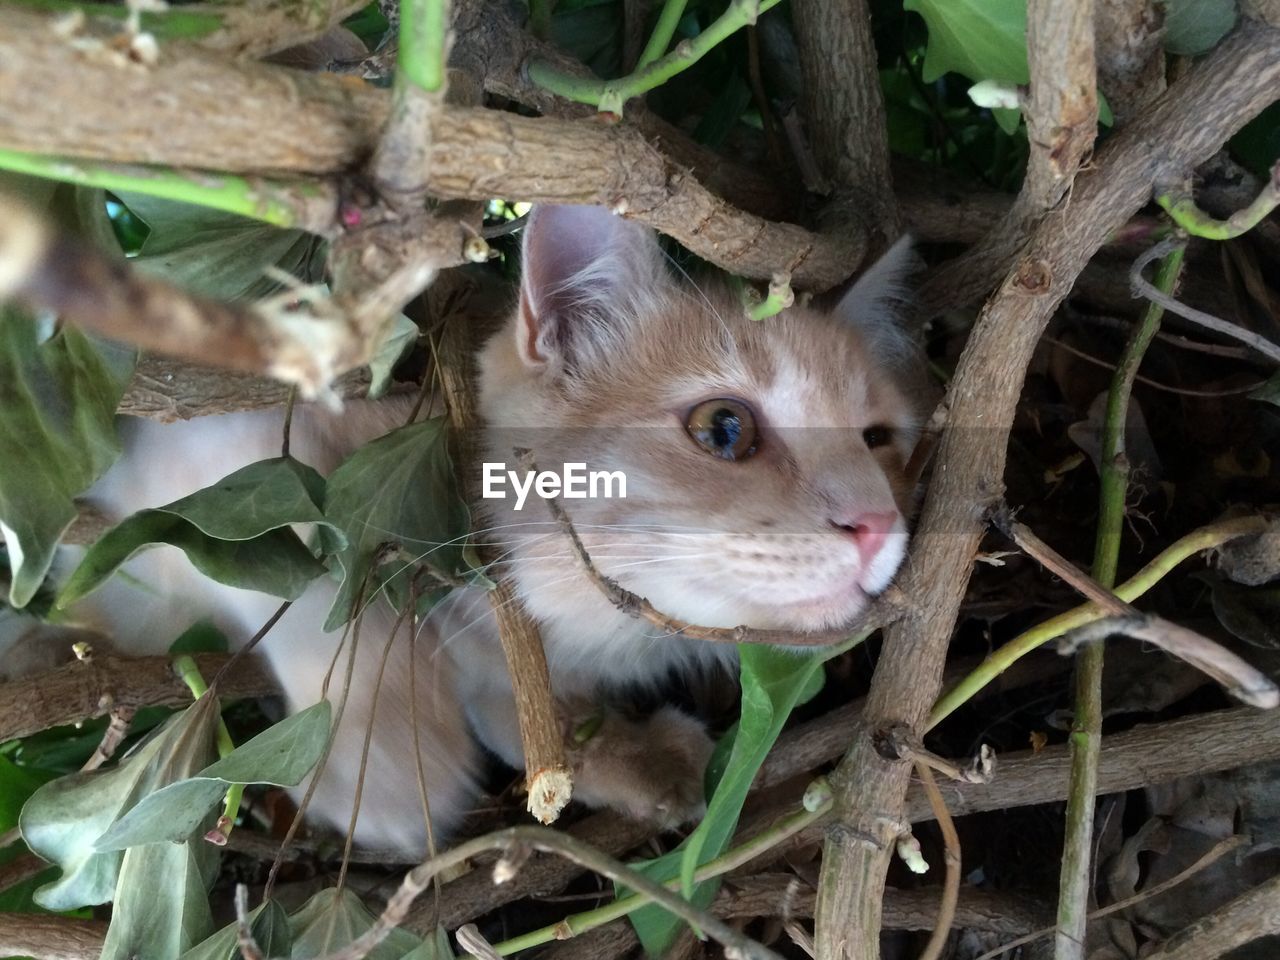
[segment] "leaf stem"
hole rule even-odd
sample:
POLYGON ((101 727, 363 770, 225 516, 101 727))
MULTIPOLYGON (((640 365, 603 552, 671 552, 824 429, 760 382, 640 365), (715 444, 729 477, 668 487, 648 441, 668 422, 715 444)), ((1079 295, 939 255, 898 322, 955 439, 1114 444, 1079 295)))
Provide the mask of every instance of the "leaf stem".
MULTIPOLYGON (((791 814, 768 829, 699 867, 694 874, 694 880, 698 883, 720 876, 751 860, 826 816, 833 806, 833 795, 825 780, 819 780, 810 785, 806 793, 802 809, 791 814)), ((499 955, 505 956, 543 944, 578 935, 630 914, 653 901, 644 894, 633 894, 597 908, 572 915, 556 923, 492 945, 499 955)), ((681 878, 674 878, 664 885, 672 891, 679 889, 681 878)))
POLYGON ((776 273, 770 282, 766 296, 761 300, 754 287, 744 284, 743 287, 747 318, 753 321, 759 321, 775 316, 794 303, 795 295, 790 283, 790 273, 776 273))
POLYGON ((669 47, 677 27, 687 5, 687 0, 664 0, 664 5, 651 35, 636 64, 636 71, 640 70, 662 57, 669 47))
POLYGON ((744 26, 755 23, 759 15, 776 5, 780 0, 730 0, 727 10, 696 37, 679 43, 674 51, 642 66, 625 77, 606 81, 566 75, 544 62, 535 60, 529 64, 528 75, 534 83, 566 99, 597 106, 600 111, 621 115, 626 101, 654 89, 696 63, 713 48, 744 26))
MULTIPOLYGON (((1049 619, 1018 636, 990 655, 982 664, 953 687, 937 701, 929 717, 927 730, 935 727, 1026 654, 1072 629, 1103 617, 1107 614, 1093 603, 1086 603, 1049 619)), ((1115 588, 1114 592, 1122 601, 1131 602, 1144 594, 1182 562, 1197 553, 1215 548, 1233 539, 1258 533, 1266 528, 1266 521, 1257 515, 1219 521, 1196 530, 1170 545, 1134 576, 1115 588)))
POLYGON ((1272 168, 1267 183, 1252 202, 1223 220, 1218 220, 1199 208, 1189 190, 1171 190, 1157 195, 1156 201, 1177 225, 1192 236, 1219 241, 1235 238, 1254 228, 1280 204, 1280 162, 1272 168))
MULTIPOLYGON (((225 844, 237 818, 244 791, 244 784, 234 783, 229 786, 224 798, 223 813, 214 829, 204 836, 219 845, 225 844)), ((192 656, 184 654, 174 658, 174 669, 197 700, 208 694, 210 689, 192 656)), ((235 745, 224 720, 219 712, 216 736, 216 745, 219 757, 224 758, 234 751, 235 745)))
POLYGON ((0 149, 0 169, 22 174, 119 192, 134 192, 236 214, 281 227, 323 232, 332 227, 337 203, 336 191, 332 185, 317 181, 282 181, 172 168, 89 162, 71 158, 0 149))

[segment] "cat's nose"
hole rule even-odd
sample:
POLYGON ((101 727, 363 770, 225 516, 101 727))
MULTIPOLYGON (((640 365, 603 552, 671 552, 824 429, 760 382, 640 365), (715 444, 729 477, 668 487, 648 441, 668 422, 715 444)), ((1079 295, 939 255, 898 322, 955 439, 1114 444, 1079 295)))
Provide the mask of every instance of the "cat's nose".
POLYGON ((892 531, 898 518, 897 511, 875 513, 864 513, 847 522, 831 521, 833 526, 851 536, 855 542, 864 566, 869 565, 882 548, 888 536, 892 531))

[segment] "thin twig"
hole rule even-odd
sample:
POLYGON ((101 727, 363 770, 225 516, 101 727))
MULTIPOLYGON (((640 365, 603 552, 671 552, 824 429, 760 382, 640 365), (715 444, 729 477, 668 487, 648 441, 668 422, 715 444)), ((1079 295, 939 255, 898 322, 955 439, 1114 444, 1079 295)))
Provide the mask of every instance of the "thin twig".
MULTIPOLYGON (((1200 390, 1169 385, 1141 375, 1136 375, 1134 381, 1158 390, 1191 398, 1218 399, 1246 394, 1254 391, 1267 381, 1261 380, 1244 386, 1220 390, 1200 390)), ((1092 355, 1050 335, 1045 335, 1042 339, 1069 353, 1097 366, 1114 371, 1116 364, 1092 355)), ((1176 344, 1192 350, 1211 345, 1197 345, 1190 343, 1176 344)))
POLYGON ((1234 697, 1249 705, 1269 710, 1280 705, 1280 688, 1262 672, 1219 644, 1185 627, 1159 617, 1138 614, 1106 617, 1076 628, 1063 635, 1059 642, 1059 653, 1070 655, 1084 645, 1098 643, 1110 636, 1121 635, 1149 643, 1186 662, 1212 678, 1234 697))
POLYGON ((1167 255, 1176 248, 1186 243, 1184 239, 1174 237, 1161 242, 1136 259, 1130 272, 1131 287, 1134 297, 1143 297, 1167 310, 1208 329, 1246 344, 1255 350, 1274 361, 1280 362, 1280 347, 1251 331, 1200 310, 1191 307, 1163 293, 1143 277, 1142 272, 1148 264, 1167 255))
POLYGON ((496 850, 507 852, 523 847, 563 856, 643 896, 714 938, 726 948, 726 954, 749 960, 781 960, 776 953, 748 938, 737 930, 694 906, 676 894, 630 867, 561 832, 544 827, 524 826, 510 828, 471 840, 424 862, 408 873, 382 913, 368 931, 341 950, 324 955, 320 960, 361 960, 404 920, 412 903, 428 886, 438 873, 486 851, 496 850))
POLYGON ((238 883, 235 890, 234 903, 236 918, 236 940, 242 960, 264 960, 264 955, 253 934, 248 909, 248 887, 244 884, 238 883))
POLYGON ((917 759, 915 766, 916 772, 928 797, 943 836, 945 872, 943 890, 939 906, 938 917, 929 940, 921 954, 919 960, 938 960, 947 942, 955 915, 959 895, 961 875, 961 849, 958 834, 929 766, 917 759))
POLYGON ((1093 603, 1114 615, 1131 615, 1136 612, 1131 606, 1067 560, 1035 534, 1026 525, 1012 521, 1012 514, 1006 507, 993 512, 993 524, 1021 549, 1046 569, 1061 579, 1093 603))
POLYGON ((136 708, 131 706, 122 706, 109 711, 109 723, 100 742, 91 756, 81 768, 81 772, 95 770, 111 759, 121 743, 127 735, 129 726, 136 713, 136 708))
MULTIPOLYGON (((1223 839, 1192 864, 1172 877, 1138 893, 1092 912, 1088 916, 1088 920, 1097 920, 1155 897, 1179 885, 1206 868, 1226 854, 1244 845, 1247 841, 1244 836, 1237 835, 1223 839)), ((1008 942, 979 956, 974 960, 991 960, 1009 951, 1054 933, 1057 927, 1046 927, 1008 942)))

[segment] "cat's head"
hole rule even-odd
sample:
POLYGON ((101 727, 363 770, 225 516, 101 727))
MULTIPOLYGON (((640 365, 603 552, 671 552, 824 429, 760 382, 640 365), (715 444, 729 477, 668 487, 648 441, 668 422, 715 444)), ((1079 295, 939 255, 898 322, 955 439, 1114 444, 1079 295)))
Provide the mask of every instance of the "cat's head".
MULTIPOLYGON (((668 267, 652 230, 596 207, 547 207, 536 210, 525 230, 523 279, 518 310, 480 356, 480 403, 487 425, 483 460, 521 473, 511 449, 529 446, 540 470, 563 473, 565 463, 584 463, 583 498, 560 499, 598 568, 666 613, 700 625, 818 630, 850 622, 893 577, 904 555, 912 490, 903 470, 919 433, 921 399, 912 388, 916 354, 889 314, 908 252, 901 246, 870 270, 831 313, 795 306, 765 321, 751 322, 728 285, 680 282, 668 267), (591 494, 589 474, 596 471, 625 474, 626 497, 606 497, 603 479, 591 494)), ((495 543, 511 552, 517 586, 536 616, 561 617, 599 602, 534 488, 519 511, 510 478, 487 488, 506 497, 481 500, 482 518, 495 543)))

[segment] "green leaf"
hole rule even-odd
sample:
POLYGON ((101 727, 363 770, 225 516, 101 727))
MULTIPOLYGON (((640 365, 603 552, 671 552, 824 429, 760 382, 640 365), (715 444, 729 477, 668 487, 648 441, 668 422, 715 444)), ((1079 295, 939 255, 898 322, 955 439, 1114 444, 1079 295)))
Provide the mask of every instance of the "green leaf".
POLYGON ((1206 52, 1217 44, 1235 24, 1237 17, 1237 0, 1166 0, 1164 45, 1169 54, 1196 55, 1206 52))
MULTIPOLYGON (((16 825, 22 805, 36 790, 54 776, 43 771, 29 769, 15 764, 6 757, 0 755, 0 834, 16 825)), ((41 875, 11 886, 0 892, 0 912, 29 912, 36 909, 32 897, 35 889, 46 879, 41 875)), ((5 847, 0 847, 0 864, 4 864, 21 855, 26 849, 23 843, 18 842, 5 847)))
POLYGON ((464 539, 469 523, 468 510, 459 496, 447 448, 445 418, 434 418, 404 426, 361 447, 329 476, 324 512, 329 521, 346 533, 346 546, 326 545, 326 552, 334 552, 343 580, 324 629, 335 630, 356 615, 355 605, 367 577, 371 579, 367 597, 384 587, 404 594, 415 563, 453 574, 466 568, 463 556, 464 539), (374 572, 370 569, 386 543, 397 547, 400 554, 374 572))
MULTIPOLYGON (((371 927, 376 918, 349 889, 328 888, 317 893, 289 919, 293 940, 291 960, 308 960, 345 947, 371 927)), ((365 956, 370 960, 400 960, 421 947, 420 939, 401 929, 394 929, 380 945, 365 956)))
POLYGON ((1279 371, 1248 394, 1249 398, 1280 406, 1280 372, 1279 371))
POLYGON ((165 841, 179 842, 193 838, 232 784, 268 784, 279 786, 296 786, 316 764, 329 738, 331 713, 329 701, 324 700, 274 725, 192 777, 168 785, 145 797, 96 840, 95 849, 102 851, 124 849, 140 845, 165 841))
POLYGON ((279 284, 263 275, 270 266, 294 274, 303 271, 314 251, 315 239, 302 231, 272 227, 255 220, 189 204, 128 192, 116 194, 130 211, 145 222, 151 230, 134 261, 138 268, 198 294, 221 300, 256 299, 278 290, 279 284))
POLYGON ((84 558, 63 587, 57 603, 64 608, 101 586, 126 560, 147 546, 164 543, 180 547, 199 570, 214 580, 233 586, 267 593, 286 599, 296 599, 311 581, 325 572, 323 565, 288 526, 297 523, 317 523, 329 526, 327 542, 339 546, 346 541, 341 531, 327 523, 318 505, 323 495, 324 481, 313 469, 289 458, 279 458, 250 464, 213 485, 163 507, 137 512, 110 530, 86 551, 84 558))
POLYGON ((108 902, 114 894, 123 857, 119 851, 102 852, 95 848, 96 840, 143 797, 165 784, 188 777, 211 761, 218 713, 217 701, 206 695, 162 726, 156 735, 111 769, 68 775, 39 788, 24 805, 19 822, 23 837, 34 852, 63 868, 61 878, 36 892, 36 902, 47 909, 62 910, 108 902))
POLYGON ((98 344, 72 328, 42 340, 37 322, 13 309, 0 310, 0 474, 0 529, 12 569, 8 603, 21 609, 32 599, 48 572, 61 535, 77 515, 73 498, 89 487, 115 460, 120 450, 115 434, 114 413, 133 370, 134 355, 115 346, 98 344))
MULTIPOLYGON (((793 709, 814 696, 821 689, 824 679, 822 664, 831 657, 850 648, 850 643, 816 654, 800 654, 761 645, 739 645, 742 692, 741 716, 728 758, 702 821, 679 848, 642 866, 643 872, 652 879, 664 882, 679 875, 686 899, 701 907, 707 907, 718 889, 718 881, 694 885, 694 875, 698 867, 723 853, 732 837, 751 784, 793 709)), ((661 957, 669 948, 684 922, 657 906, 649 906, 633 912, 629 917, 647 953, 661 957)))
POLYGON ((168 960, 179 955, 206 938, 214 927, 207 894, 217 868, 218 848, 199 840, 191 843, 160 843, 136 847, 125 852, 115 891, 111 920, 99 960, 168 960))
POLYGON ((975 81, 995 80, 1010 84, 1026 84, 1029 80, 1026 52, 1026 0, 904 0, 904 8, 919 13, 928 26, 928 40, 923 67, 923 80, 929 84, 948 71, 955 71, 975 81))
POLYGON ((369 363, 371 380, 367 396, 374 398, 382 396, 390 384, 392 372, 395 366, 417 341, 419 334, 419 329, 415 323, 403 314, 396 316, 394 325, 369 363))
MULTIPOLYGON (((287 913, 276 900, 268 900, 249 912, 251 932, 264 957, 274 958, 291 956, 292 938, 287 913)), ((237 942, 238 925, 233 921, 181 955, 178 960, 243 960, 237 942)))

